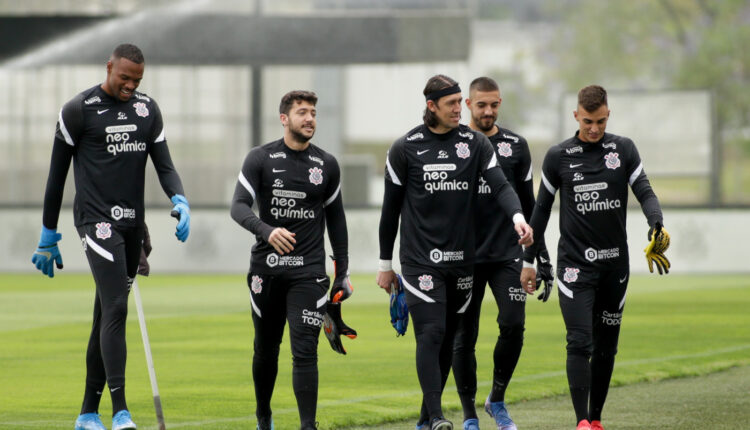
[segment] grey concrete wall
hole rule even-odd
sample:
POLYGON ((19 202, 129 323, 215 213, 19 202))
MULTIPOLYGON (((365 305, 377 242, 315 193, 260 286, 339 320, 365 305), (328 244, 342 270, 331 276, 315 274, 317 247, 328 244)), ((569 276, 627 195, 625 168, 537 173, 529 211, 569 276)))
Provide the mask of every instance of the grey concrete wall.
MULTIPOLYGON (((248 269, 250 248, 255 239, 231 219, 227 210, 193 210, 191 236, 185 244, 178 242, 174 236, 175 220, 169 216, 167 209, 150 209, 147 214, 154 250, 150 260, 153 272, 244 272, 248 269)), ((676 273, 750 272, 744 251, 750 241, 750 210, 711 211, 707 210, 665 211, 665 224, 672 237, 672 245, 667 254, 676 273)), ((0 223, 3 228, 0 237, 0 272, 30 272, 36 270, 29 261, 38 240, 41 220, 41 210, 1 210, 0 223)), ((357 273, 374 273, 377 267, 379 210, 347 210, 350 249, 351 271, 357 273)), ((60 245, 66 271, 88 271, 88 266, 73 224, 71 209, 63 209, 58 230, 64 235, 60 245)), ((647 227, 642 212, 635 210, 630 212, 628 229, 631 257, 631 270, 635 273, 648 272, 642 250, 646 245, 647 227)), ((553 212, 546 238, 554 262, 559 234, 557 213, 553 212)))

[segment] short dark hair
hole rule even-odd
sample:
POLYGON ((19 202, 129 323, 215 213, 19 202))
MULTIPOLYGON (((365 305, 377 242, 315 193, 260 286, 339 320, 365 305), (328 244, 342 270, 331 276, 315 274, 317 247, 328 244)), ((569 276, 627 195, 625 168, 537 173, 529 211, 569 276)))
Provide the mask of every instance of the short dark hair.
MULTIPOLYGON (((427 96, 432 93, 458 84, 456 81, 445 75, 439 74, 431 77, 427 82, 423 91, 423 95, 427 96)), ((423 116, 424 124, 429 127, 433 127, 438 124, 438 120, 435 114, 429 110, 426 106, 423 116)), ((434 102, 439 102, 439 99, 434 102)))
POLYGON ((578 105, 588 112, 592 112, 598 109, 603 105, 608 106, 606 89, 598 85, 590 85, 581 89, 578 94, 578 105))
POLYGON ((499 87, 496 81, 491 78, 482 76, 475 79, 470 83, 469 91, 479 91, 484 92, 499 91, 499 87))
POLYGON ((143 64, 145 60, 142 52, 137 46, 128 43, 124 43, 117 46, 114 50, 112 54, 112 59, 124 58, 137 64, 143 64))
POLYGON ((279 107, 279 114, 288 114, 291 108, 295 102, 301 101, 305 101, 315 106, 317 102, 318 98, 316 94, 311 91, 299 90, 295 90, 287 93, 282 97, 279 107))

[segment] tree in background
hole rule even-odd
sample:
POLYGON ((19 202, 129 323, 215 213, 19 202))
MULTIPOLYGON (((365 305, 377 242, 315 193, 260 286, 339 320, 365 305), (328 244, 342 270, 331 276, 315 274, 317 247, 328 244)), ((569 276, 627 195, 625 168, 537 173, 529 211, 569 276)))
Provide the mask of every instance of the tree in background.
MULTIPOLYGON (((580 0, 573 3, 548 3, 553 14, 559 13, 562 20, 562 34, 552 41, 553 61, 569 91, 575 91, 585 85, 596 82, 608 88, 629 89, 712 89, 715 99, 719 134, 724 144, 725 160, 734 163, 737 155, 750 156, 750 79, 750 1, 744 0, 640 0, 604 2, 596 0, 580 0)), ((724 192, 737 193, 732 198, 748 199, 748 195, 742 196, 742 184, 750 180, 750 176, 743 181, 732 180, 737 186, 727 183, 724 192)))

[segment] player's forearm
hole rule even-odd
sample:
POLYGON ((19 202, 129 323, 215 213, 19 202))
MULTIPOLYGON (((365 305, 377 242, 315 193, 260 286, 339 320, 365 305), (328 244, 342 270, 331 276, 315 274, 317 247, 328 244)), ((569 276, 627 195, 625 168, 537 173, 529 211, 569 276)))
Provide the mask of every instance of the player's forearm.
POLYGON ((56 229, 62 202, 65 182, 73 154, 73 147, 56 138, 53 147, 50 165, 50 169, 45 191, 42 222, 44 226, 50 229, 56 229))
POLYGON ((346 218, 340 193, 334 201, 325 207, 326 223, 334 259, 341 265, 345 264, 345 260, 348 260, 348 231, 346 223, 346 218))
POLYGON ((519 182, 517 191, 520 202, 524 216, 528 220, 530 220, 533 213, 534 208, 535 204, 535 200, 533 190, 533 183, 532 179, 527 181, 519 182))
POLYGON ((554 195, 541 183, 533 213, 531 217, 530 224, 534 232, 534 244, 526 248, 524 254, 524 262, 528 263, 532 263, 541 247, 546 247, 544 239, 544 234, 550 218, 552 206, 554 199, 554 195))
POLYGON ((647 219, 649 226, 653 227, 657 221, 663 225, 663 219, 662 210, 658 199, 654 192, 646 175, 643 173, 631 186, 633 192, 640 204, 643 212, 647 219))
POLYGON ((184 195, 183 185, 173 163, 167 146, 165 142, 160 142, 152 144, 151 157, 154 165, 161 185, 166 195, 170 198, 177 194, 184 195))
POLYGON ((483 175, 491 190, 493 199, 498 202, 509 219, 514 219, 515 214, 523 214, 521 203, 516 193, 505 177, 501 169, 498 167, 484 171, 483 175))
POLYGON ((404 191, 402 186, 398 186, 387 180, 386 179, 384 197, 379 226, 379 234, 380 256, 380 260, 392 260, 394 243, 398 230, 398 223, 404 196, 404 191))
POLYGON ((238 224, 255 235, 260 237, 267 241, 274 228, 261 220, 252 210, 253 201, 252 198, 239 196, 241 185, 238 184, 230 209, 230 215, 238 224))

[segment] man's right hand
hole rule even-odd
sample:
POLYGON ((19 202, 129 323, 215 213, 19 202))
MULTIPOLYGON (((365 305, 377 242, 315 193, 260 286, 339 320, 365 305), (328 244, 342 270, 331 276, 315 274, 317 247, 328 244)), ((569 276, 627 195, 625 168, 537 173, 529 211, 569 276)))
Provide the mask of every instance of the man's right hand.
POLYGON ((523 267, 521 273, 521 278, 520 276, 521 285, 526 292, 531 295, 536 291, 536 269, 532 267, 523 267))
POLYGON ((276 251, 280 255, 284 255, 294 250, 294 244, 296 244, 295 234, 282 227, 276 227, 269 236, 268 242, 276 251))
POLYGON ((398 285, 398 279, 396 274, 392 269, 387 271, 377 271, 376 282, 379 287, 384 289, 387 293, 391 294, 391 288, 398 285))
POLYGON ((528 225, 525 221, 514 224, 514 228, 519 236, 518 244, 528 247, 533 244, 533 230, 529 224, 528 225))
POLYGON ((61 255, 57 246, 57 242, 62 238, 61 234, 57 233, 56 229, 48 229, 42 225, 40 240, 37 248, 33 255, 31 260, 38 270, 51 278, 54 277, 54 264, 59 269, 63 269, 63 263, 61 255))

